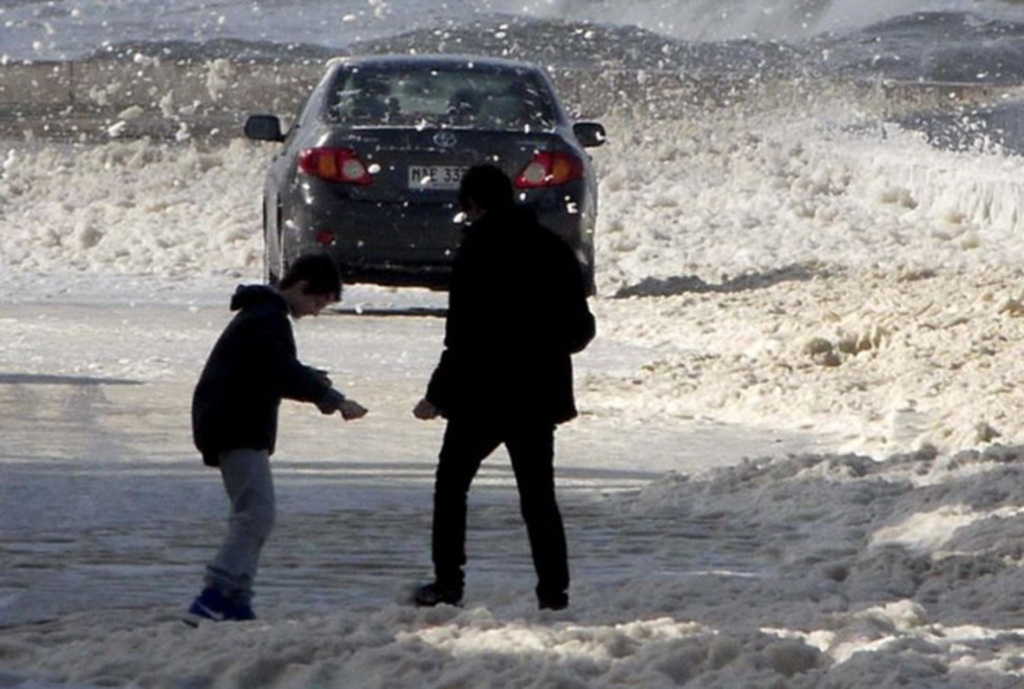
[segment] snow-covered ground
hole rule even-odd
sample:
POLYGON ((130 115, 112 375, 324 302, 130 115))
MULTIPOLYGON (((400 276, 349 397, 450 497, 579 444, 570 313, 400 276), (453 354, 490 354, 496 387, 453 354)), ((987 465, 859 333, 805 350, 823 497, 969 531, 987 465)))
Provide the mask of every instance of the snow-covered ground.
POLYGON ((418 610, 403 603, 409 586, 429 576, 430 480, 443 426, 410 416, 440 349, 444 294, 353 286, 338 312, 296 324, 300 353, 372 410, 366 419, 349 424, 288 404, 275 465, 282 510, 261 574, 255 623, 187 628, 178 621, 223 530, 224 501, 217 474, 201 467, 188 438, 188 396, 207 352, 228 317, 225 306, 233 286, 260 275, 258 191, 270 149, 237 140, 224 147, 124 142, 86 148, 8 142, 0 152, 0 323, 0 687, 411 687, 1013 687, 1021 683, 1024 506, 1023 350, 1024 160, 994 151, 944 152, 893 126, 864 127, 852 110, 760 113, 736 106, 682 123, 611 119, 609 144, 594 154, 600 170, 598 340, 576 360, 581 418, 559 430, 558 467, 574 575, 571 608, 556 614, 534 610, 531 568, 507 462, 500 452, 486 466, 472 494, 466 607, 418 610))

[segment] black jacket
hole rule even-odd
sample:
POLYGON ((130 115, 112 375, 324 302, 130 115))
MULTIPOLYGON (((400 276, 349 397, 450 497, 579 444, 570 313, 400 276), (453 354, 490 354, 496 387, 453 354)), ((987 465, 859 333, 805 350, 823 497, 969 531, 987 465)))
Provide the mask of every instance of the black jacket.
POLYGON ((274 289, 260 285, 240 286, 232 297, 230 308, 237 313, 217 341, 207 361, 193 395, 192 420, 194 441, 206 465, 216 466, 221 451, 245 448, 274 451, 281 398, 321 403, 337 394, 326 375, 299 362, 286 301, 274 289))
POLYGON ((468 227, 453 264, 444 351, 425 395, 446 417, 461 416, 529 415, 556 424, 577 416, 573 390, 571 354, 582 350, 595 335, 595 321, 589 310, 579 263, 566 243, 538 223, 533 211, 517 206, 506 211, 488 213, 468 227))

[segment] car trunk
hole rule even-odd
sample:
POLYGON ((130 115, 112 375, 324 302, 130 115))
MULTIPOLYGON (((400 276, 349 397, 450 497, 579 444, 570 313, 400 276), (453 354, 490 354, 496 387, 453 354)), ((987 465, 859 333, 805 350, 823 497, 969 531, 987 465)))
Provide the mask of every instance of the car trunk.
POLYGON ((374 180, 370 186, 353 188, 351 198, 358 200, 386 202, 409 201, 411 190, 413 202, 434 203, 452 202, 456 199, 460 173, 469 167, 482 162, 493 162, 507 171, 513 178, 531 159, 536 151, 550 149, 557 140, 553 135, 509 132, 427 128, 420 130, 408 128, 378 128, 360 130, 340 141, 325 144, 352 148, 371 170, 374 180))
POLYGON ((351 149, 371 172, 373 182, 365 186, 348 185, 335 191, 344 194, 347 217, 367 224, 356 232, 336 232, 337 249, 357 263, 422 264, 450 262, 461 238, 461 230, 456 221, 458 188, 461 174, 472 165, 487 161, 500 165, 513 177, 531 160, 536 151, 550 149, 558 139, 547 134, 430 128, 363 128, 322 142, 320 146, 351 149))

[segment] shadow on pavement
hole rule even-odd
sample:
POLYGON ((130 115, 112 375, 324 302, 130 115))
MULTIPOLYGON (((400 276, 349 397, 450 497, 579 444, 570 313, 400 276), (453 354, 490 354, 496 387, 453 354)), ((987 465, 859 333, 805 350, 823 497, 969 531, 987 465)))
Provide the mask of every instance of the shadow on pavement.
POLYGON ((74 376, 39 374, 7 373, 0 373, 0 384, 19 385, 60 385, 83 386, 108 385, 141 385, 142 381, 112 378, 100 378, 88 376, 74 376))

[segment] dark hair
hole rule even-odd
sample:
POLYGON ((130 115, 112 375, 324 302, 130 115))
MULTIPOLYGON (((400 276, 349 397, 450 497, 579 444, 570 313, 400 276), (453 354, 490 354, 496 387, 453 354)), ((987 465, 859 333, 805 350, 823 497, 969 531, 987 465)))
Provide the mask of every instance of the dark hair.
POLYGON ((460 184, 459 195, 459 204, 465 206, 469 201, 486 211, 507 209, 514 205, 514 192, 512 182, 506 173, 498 167, 492 164, 481 164, 472 167, 464 173, 460 184))
POLYGON ((325 254, 308 254, 295 259, 278 285, 282 289, 286 289, 304 280, 308 283, 307 293, 322 295, 341 295, 341 279, 336 265, 331 257, 325 254))

